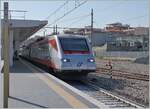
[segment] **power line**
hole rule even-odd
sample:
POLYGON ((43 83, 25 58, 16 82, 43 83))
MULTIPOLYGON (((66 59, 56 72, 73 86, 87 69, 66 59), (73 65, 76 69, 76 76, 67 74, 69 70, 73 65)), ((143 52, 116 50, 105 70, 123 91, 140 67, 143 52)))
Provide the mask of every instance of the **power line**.
MULTIPOLYGON (((77 7, 76 5, 74 8, 67 12, 62 16, 53 21, 51 24, 47 25, 48 26, 52 26, 50 25, 54 24, 59 21, 63 18, 69 14, 77 8, 86 3, 88 1, 85 1, 81 3, 78 3, 78 5, 77 4, 76 2, 77 7)), ((68 3, 68 1, 67 1, 57 9, 49 16, 47 18, 54 14, 58 11, 68 3)), ((104 10, 110 9, 112 7, 116 6, 116 4, 114 5, 112 5, 107 8, 104 8, 104 10)), ((121 1, 120 3, 117 3, 117 6, 121 4, 123 4, 121 3, 125 0, 121 1)), ((71 20, 74 20, 75 18, 71 19, 68 19, 66 20, 67 22, 71 20)), ((70 24, 70 25, 74 24, 74 23, 79 21, 80 20, 76 21, 70 24)), ((86 16, 86 15, 85 14, 85 16, 86 16)), ((87 16, 88 16, 88 15, 87 14, 87 16)), ((82 16, 81 15, 81 17, 82 17, 82 16)), ((84 17, 84 16, 83 15, 83 17, 84 17)), ((78 18, 78 17, 77 16, 77 18, 78 18)), ((63 21, 64 23, 64 20, 63 21)), ((61 22, 62 22, 62 21, 61 20, 61 22)))
POLYGON ((88 1, 84 1, 81 3, 77 5, 79 6, 74 7, 74 8, 67 12, 62 16, 56 19, 55 21, 48 25, 48 26, 52 26, 50 25, 54 24, 69 14, 79 7, 86 3, 88 1))
POLYGON ((44 19, 48 19, 55 14, 57 13, 55 12, 57 12, 61 9, 67 4, 68 4, 69 0, 68 0, 64 3, 52 13, 44 19))
POLYGON ((59 22, 59 23, 62 22, 69 22, 73 20, 79 19, 83 20, 80 18, 84 18, 90 16, 90 14, 85 14, 87 15, 84 15, 72 18, 68 19, 65 19, 59 22))
MULTIPOLYGON (((87 2, 86 0, 76 6, 74 8, 67 12, 62 16, 58 18, 53 22, 50 24, 45 26, 50 26, 55 23, 62 19, 63 18, 67 15, 69 14, 79 7, 87 2)), ((60 9, 60 7, 62 8, 64 4, 68 3, 67 2, 66 0, 66 2, 57 9, 53 12, 53 14, 56 10, 60 9)), ((37 30, 36 34, 42 31, 43 29, 44 28, 46 27, 43 27, 43 28, 38 31, 37 30)), ((50 17, 49 15, 47 18, 50 17)), ((68 1, 69 1, 70 0, 68 0, 68 1)), ((52 15, 52 14, 51 13, 51 15, 52 15)))
MULTIPOLYGON (((78 3, 78 6, 77 3, 75 4, 76 6, 72 9, 64 14, 64 15, 60 17, 55 20, 53 20, 55 21, 50 24, 46 26, 52 26, 50 25, 54 24, 69 14, 77 8, 86 3, 88 1, 85 1, 81 3, 78 3)), ((68 3, 66 0, 66 2, 53 12, 51 15, 53 14, 66 5, 68 3)), ((104 8, 104 10, 110 9, 112 7, 116 6, 116 4, 114 5, 112 5, 107 8, 104 8)), ((121 3, 125 0, 122 1, 118 3, 117 2, 117 6, 121 4, 123 4, 121 3)), ((70 24, 70 25, 74 24, 74 23, 79 21, 80 20, 76 21, 70 24)), ((67 21, 67 22, 73 19, 69 19, 65 21, 67 21)), ((86 15, 85 14, 85 16, 86 16, 86 15)), ((88 16, 88 15, 87 14, 87 16, 88 16)), ((83 17, 84 17, 84 16, 83 15, 83 17)), ((75 18, 74 17, 74 19, 75 19, 75 18)))
POLYGON ((69 27, 76 23, 77 22, 78 22, 82 21, 86 19, 91 15, 88 15, 88 16, 81 19, 79 19, 73 22, 69 25, 67 26, 69 27))

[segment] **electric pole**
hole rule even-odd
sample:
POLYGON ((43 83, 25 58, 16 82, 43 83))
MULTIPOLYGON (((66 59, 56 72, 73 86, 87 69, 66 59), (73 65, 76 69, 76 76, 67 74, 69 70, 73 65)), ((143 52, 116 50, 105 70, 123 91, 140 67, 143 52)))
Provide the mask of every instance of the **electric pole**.
POLYGON ((56 33, 55 33, 57 36, 57 24, 56 27, 56 33))
POLYGON ((8 108, 8 104, 9 90, 9 41, 10 43, 9 38, 9 27, 8 12, 8 2, 4 2, 4 26, 3 24, 4 28, 4 38, 3 36, 4 40, 4 47, 2 48, 5 48, 3 53, 4 55, 4 84, 3 88, 4 86, 4 90, 3 94, 4 92, 3 101, 3 106, 4 108, 8 108))
POLYGON ((53 34, 55 34, 55 26, 54 24, 53 30, 53 34))
POLYGON ((93 45, 92 42, 93 29, 93 7, 91 10, 91 37, 90 35, 91 39, 91 47, 93 45))

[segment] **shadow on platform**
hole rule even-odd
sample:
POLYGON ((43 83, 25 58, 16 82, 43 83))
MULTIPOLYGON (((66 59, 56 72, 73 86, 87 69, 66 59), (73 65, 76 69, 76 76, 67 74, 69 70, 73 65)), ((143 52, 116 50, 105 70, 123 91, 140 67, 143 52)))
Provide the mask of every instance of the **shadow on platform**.
POLYGON ((38 104, 27 101, 22 99, 10 96, 9 98, 15 100, 25 103, 36 106, 42 108, 49 108, 38 104))
POLYGON ((32 71, 26 67, 25 66, 25 65, 18 60, 17 60, 15 61, 14 62, 14 63, 12 67, 10 67, 10 73, 28 73, 32 73, 32 71), (29 71, 30 71, 31 72, 29 72, 29 71))

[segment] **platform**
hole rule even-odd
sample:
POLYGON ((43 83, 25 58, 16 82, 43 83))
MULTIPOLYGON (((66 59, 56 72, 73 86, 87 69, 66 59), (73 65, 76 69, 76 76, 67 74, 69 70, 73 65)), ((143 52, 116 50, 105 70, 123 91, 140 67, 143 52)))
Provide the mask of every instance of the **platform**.
MULTIPOLYGON (((9 108, 57 108, 98 108, 102 107, 103 108, 104 106, 94 99, 85 94, 69 85, 66 83, 47 73, 33 65, 28 62, 21 59, 14 63, 13 67, 11 67, 10 80, 10 91, 9 104, 9 108)), ((0 87, 2 87, 2 78, 3 74, 1 74, 0 77, 0 87)), ((2 95, 0 98, 0 107, 2 107, 2 95)), ((3 90, 0 90, 1 94, 3 90)))

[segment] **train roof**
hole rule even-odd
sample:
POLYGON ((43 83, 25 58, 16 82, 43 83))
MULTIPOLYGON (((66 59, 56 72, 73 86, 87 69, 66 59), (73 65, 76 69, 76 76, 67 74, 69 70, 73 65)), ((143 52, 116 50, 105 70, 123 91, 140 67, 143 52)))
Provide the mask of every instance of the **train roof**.
POLYGON ((47 40, 51 37, 55 37, 64 38, 87 38, 85 36, 81 35, 67 34, 60 34, 56 35, 48 35, 45 37, 40 36, 36 37, 33 38, 27 41, 29 43, 26 43, 26 46, 29 46, 36 42, 39 42, 43 40, 47 40))
POLYGON ((81 35, 68 34, 59 34, 57 35, 51 35, 47 37, 55 36, 54 37, 69 38, 85 38, 85 36, 81 35))

